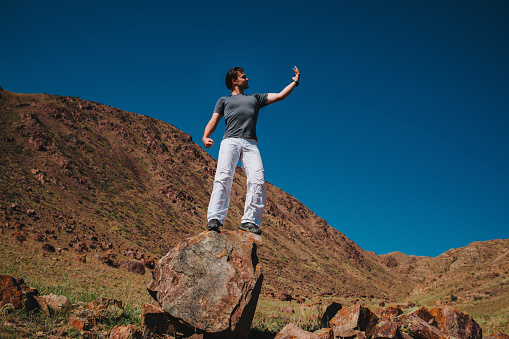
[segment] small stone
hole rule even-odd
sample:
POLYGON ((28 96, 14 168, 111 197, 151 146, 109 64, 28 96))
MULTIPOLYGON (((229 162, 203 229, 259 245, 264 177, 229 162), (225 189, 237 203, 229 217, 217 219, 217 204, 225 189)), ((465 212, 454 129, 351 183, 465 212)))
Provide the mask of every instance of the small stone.
POLYGON ((295 313, 295 312, 291 306, 289 306, 285 307, 282 311, 282 313, 291 314, 295 313))
POLYGON ((300 328, 292 323, 286 325, 276 336, 274 339, 292 339, 296 338, 303 339, 319 339, 318 335, 315 334, 310 332, 305 331, 300 328))

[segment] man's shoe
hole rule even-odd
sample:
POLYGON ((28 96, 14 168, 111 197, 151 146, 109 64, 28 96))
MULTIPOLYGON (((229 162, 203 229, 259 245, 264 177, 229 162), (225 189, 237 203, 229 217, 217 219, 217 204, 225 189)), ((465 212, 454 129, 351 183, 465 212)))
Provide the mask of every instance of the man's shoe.
POLYGON ((256 224, 249 222, 245 223, 242 223, 239 225, 239 229, 256 234, 261 235, 262 232, 261 231, 256 224))
POLYGON ((213 219, 209 221, 207 225, 207 230, 212 231, 220 232, 219 231, 219 229, 222 225, 219 221, 218 219, 213 219))

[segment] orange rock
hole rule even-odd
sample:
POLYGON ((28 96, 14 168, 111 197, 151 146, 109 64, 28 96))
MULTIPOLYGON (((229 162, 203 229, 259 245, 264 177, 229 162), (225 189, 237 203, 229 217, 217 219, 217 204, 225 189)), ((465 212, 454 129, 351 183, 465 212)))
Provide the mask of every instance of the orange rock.
POLYGON ((423 306, 424 307, 422 307, 415 311, 413 313, 425 321, 429 323, 434 326, 436 326, 436 323, 433 317, 427 308, 423 306))
POLYGON ((374 339, 379 338, 388 339, 399 338, 400 336, 399 334, 398 323, 385 319, 381 319, 377 324, 373 332, 373 336, 371 337, 374 339))
POLYGON ((386 317, 392 320, 396 319, 397 317, 403 313, 402 309, 398 306, 389 306, 383 311, 382 312, 381 316, 384 317, 386 317))
POLYGON ((437 327, 433 326, 423 319, 419 317, 416 313, 411 313, 411 314, 399 316, 399 320, 402 325, 410 330, 413 338, 418 339, 441 339, 446 337, 446 335, 440 331, 437 327))
POLYGON ((71 326, 77 329, 82 331, 86 331, 90 329, 90 322, 88 318, 76 316, 70 316, 68 324, 71 326))
POLYGON ((127 325, 116 325, 112 330, 110 333, 110 339, 141 339, 142 337, 142 332, 138 330, 131 325, 127 325))
POLYGON ((440 306, 432 309, 430 313, 435 320, 440 331, 448 335, 464 339, 482 339, 482 330, 472 317, 457 310, 449 306, 440 306))
POLYGON ((24 282, 23 279, 17 278, 7 275, 0 275, 0 308, 7 304, 12 304, 16 310, 23 307, 28 310, 33 309, 38 306, 34 298, 38 293, 36 289, 28 287, 24 282))
POLYGON ((335 337, 349 337, 357 335, 360 332, 364 332, 368 338, 371 337, 376 325, 378 321, 378 317, 366 307, 360 305, 357 305, 346 308, 341 308, 330 322, 335 337))

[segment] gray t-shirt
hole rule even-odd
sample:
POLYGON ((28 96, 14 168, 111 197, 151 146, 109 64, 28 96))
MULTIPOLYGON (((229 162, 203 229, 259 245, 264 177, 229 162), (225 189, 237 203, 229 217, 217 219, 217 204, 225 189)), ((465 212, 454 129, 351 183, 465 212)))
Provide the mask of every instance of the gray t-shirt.
POLYGON ((256 126, 259 109, 267 105, 268 104, 267 100, 268 94, 259 94, 245 95, 241 94, 237 95, 232 95, 225 97, 221 97, 216 104, 214 112, 223 115, 225 119, 226 127, 223 139, 237 137, 247 138, 257 140, 256 131, 256 126))

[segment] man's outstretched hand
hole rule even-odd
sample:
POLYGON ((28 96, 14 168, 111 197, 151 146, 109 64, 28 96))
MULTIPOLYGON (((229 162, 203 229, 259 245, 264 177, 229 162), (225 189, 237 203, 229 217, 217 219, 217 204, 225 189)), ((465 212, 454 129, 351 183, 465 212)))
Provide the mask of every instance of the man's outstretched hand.
POLYGON ((298 82, 300 78, 300 73, 298 68, 296 67, 298 66, 294 66, 293 70, 295 74, 295 76, 291 78, 293 79, 293 80, 298 82))
POLYGON ((203 145, 204 143, 205 148, 209 148, 213 146, 214 145, 214 141, 210 138, 203 137, 202 139, 203 145))

